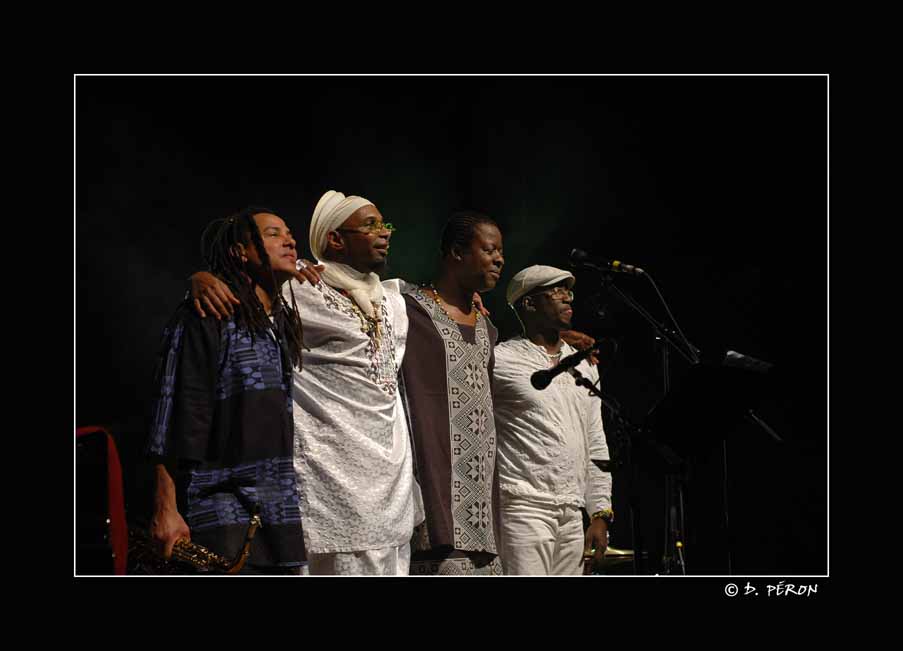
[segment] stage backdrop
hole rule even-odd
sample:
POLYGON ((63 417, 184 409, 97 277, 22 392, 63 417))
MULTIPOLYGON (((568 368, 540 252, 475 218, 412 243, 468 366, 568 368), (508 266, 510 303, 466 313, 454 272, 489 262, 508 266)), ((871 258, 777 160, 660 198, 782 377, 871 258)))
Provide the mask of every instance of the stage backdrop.
MULTIPOLYGON (((707 428, 706 396, 680 398, 698 409, 698 427, 686 421, 660 437, 689 464, 687 554, 696 573, 824 573, 827 568, 827 81, 825 77, 79 77, 76 82, 76 425, 109 425, 122 448, 131 514, 146 509, 146 474, 137 456, 147 423, 154 360, 162 328, 187 289, 187 276, 202 267, 198 242, 204 224, 253 203, 271 207, 294 229, 303 256, 310 257, 306 230, 317 199, 328 189, 365 196, 398 228, 392 239, 389 275, 422 282, 433 278, 441 226, 454 209, 473 208, 491 215, 502 226, 506 262, 499 288, 483 297, 504 339, 515 334, 518 325, 504 301, 504 287, 516 271, 537 262, 565 267, 572 248, 641 266, 653 277, 683 331, 710 361, 731 349, 775 365, 749 400, 784 443, 746 419, 707 428)), ((594 276, 580 273, 577 281, 576 327, 607 341, 602 364, 604 389, 620 404, 622 416, 640 424, 663 397, 661 350, 649 325, 602 288, 594 276)), ((660 569, 665 521, 662 478, 653 445, 635 441, 633 453, 616 472, 617 546, 635 546, 630 513, 640 516, 639 532, 650 555, 650 571, 660 569)), ((662 321, 667 315, 648 281, 619 275, 616 283, 662 321)), ((671 355, 671 389, 692 385, 688 363, 671 355)), ((622 448, 627 439, 605 415, 611 445, 622 448)), ((711 402, 725 399, 709 386, 711 402)))

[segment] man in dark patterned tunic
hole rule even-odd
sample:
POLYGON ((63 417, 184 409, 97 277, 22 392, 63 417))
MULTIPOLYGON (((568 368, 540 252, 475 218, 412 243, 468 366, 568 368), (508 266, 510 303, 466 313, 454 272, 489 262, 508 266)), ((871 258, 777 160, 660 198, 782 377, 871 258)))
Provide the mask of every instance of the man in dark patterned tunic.
POLYGON ((474 211, 454 215, 442 232, 442 262, 438 279, 429 286, 413 289, 405 294, 409 324, 407 347, 402 373, 414 447, 415 472, 422 490, 426 521, 415 529, 410 574, 502 574, 497 554, 495 505, 497 490, 495 471, 496 440, 491 391, 493 348, 499 334, 489 319, 481 314, 474 302, 474 293, 492 289, 498 281, 504 263, 501 231, 491 219, 474 211))
POLYGON ((242 573, 297 574, 305 561, 297 484, 293 464, 293 433, 291 387, 292 365, 300 368, 302 340, 298 310, 283 299, 280 286, 295 274, 296 243, 282 219, 266 209, 249 208, 234 216, 213 222, 206 230, 202 242, 209 267, 227 282, 240 303, 228 319, 201 319, 186 301, 181 304, 166 329, 157 374, 158 395, 147 448, 155 463, 156 486, 151 534, 166 558, 178 539, 189 539, 231 560, 241 550, 252 512, 259 511, 262 524, 242 573))

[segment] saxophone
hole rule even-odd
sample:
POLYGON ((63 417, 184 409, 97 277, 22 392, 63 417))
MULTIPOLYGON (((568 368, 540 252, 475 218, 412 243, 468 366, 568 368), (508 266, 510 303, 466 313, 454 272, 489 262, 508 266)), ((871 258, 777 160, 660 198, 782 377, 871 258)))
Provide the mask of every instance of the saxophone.
POLYGON ((129 574, 162 574, 166 575, 179 574, 236 574, 241 570, 250 554, 251 544, 257 530, 262 524, 260 517, 256 512, 250 520, 244 543, 234 559, 230 560, 200 545, 187 540, 178 540, 174 545, 171 558, 167 560, 159 553, 151 537, 145 530, 135 527, 129 527, 129 541, 128 556, 129 574))

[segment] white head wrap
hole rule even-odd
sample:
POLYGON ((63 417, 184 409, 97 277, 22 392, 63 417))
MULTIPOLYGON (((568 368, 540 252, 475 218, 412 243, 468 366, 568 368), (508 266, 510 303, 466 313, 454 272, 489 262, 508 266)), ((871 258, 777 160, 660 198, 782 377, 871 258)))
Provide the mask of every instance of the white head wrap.
POLYGON ((309 242, 312 253, 321 262, 326 249, 327 239, 327 234, 341 226, 348 217, 361 207, 374 204, 368 200, 358 196, 351 196, 347 197, 342 193, 331 190, 322 195, 315 209, 311 220, 309 242))
POLYGON ((309 239, 310 247, 319 264, 325 265, 325 269, 320 275, 325 282, 332 287, 346 290, 351 297, 364 312, 368 316, 379 318, 378 307, 383 297, 383 288, 376 273, 362 273, 345 264, 322 260, 326 249, 328 233, 340 227, 350 215, 363 206, 374 205, 368 200, 358 196, 346 196, 342 193, 330 190, 321 197, 314 211, 311 221, 309 239))

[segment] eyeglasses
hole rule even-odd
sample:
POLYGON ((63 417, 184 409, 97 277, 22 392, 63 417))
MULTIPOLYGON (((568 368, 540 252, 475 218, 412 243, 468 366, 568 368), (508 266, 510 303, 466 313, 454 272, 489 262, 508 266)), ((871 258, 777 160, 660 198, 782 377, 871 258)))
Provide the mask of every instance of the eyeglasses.
POLYGON ((339 231, 352 232, 357 232, 365 234, 369 234, 380 233, 384 231, 391 233, 393 233, 396 229, 393 224, 389 223, 376 222, 376 223, 367 224, 357 228, 340 228, 335 230, 339 231))
POLYGON ((537 295, 542 294, 548 296, 552 299, 574 301, 574 292, 571 290, 564 287, 556 287, 552 289, 534 293, 533 295, 537 295))

